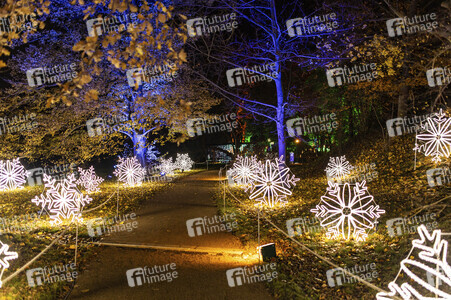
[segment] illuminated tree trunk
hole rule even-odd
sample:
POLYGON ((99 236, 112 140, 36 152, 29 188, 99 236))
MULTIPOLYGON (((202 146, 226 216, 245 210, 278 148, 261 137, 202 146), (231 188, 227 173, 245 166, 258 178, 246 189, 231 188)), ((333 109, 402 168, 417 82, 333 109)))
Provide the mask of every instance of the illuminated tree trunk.
MULTIPOLYGON (((279 157, 282 156, 286 161, 286 143, 285 134, 284 101, 284 97, 282 83, 281 73, 279 70, 278 76, 275 80, 276 87, 277 103, 276 125, 277 129, 278 143, 278 153, 279 157)), ((279 69, 279 63, 276 63, 277 69, 279 69)))
POLYGON ((146 146, 147 139, 145 135, 139 134, 137 132, 133 132, 133 136, 132 140, 133 144, 134 155, 138 160, 142 166, 146 166, 146 156, 145 158, 146 153, 146 149, 145 144, 146 146))

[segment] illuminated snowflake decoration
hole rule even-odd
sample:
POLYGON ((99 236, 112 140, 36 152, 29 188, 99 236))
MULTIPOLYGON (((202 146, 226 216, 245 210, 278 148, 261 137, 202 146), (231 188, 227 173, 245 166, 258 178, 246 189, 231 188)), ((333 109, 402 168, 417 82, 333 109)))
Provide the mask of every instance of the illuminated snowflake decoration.
POLYGON ((66 179, 59 181, 44 173, 44 178, 46 193, 36 197, 31 201, 44 209, 48 209, 52 225, 57 225, 61 223, 66 219, 70 220, 70 222, 75 221, 82 221, 81 214, 81 208, 93 200, 90 197, 82 194, 77 188, 75 183, 76 179, 74 174, 68 175, 66 179))
POLYGON ((97 187, 105 180, 103 178, 96 176, 95 171, 93 166, 86 170, 81 169, 83 168, 78 168, 78 169, 80 176, 76 183, 84 187, 87 193, 99 192, 101 190, 97 187))
POLYGON ((23 188, 24 183, 25 184, 28 173, 23 166, 19 161, 19 158, 17 158, 12 160, 0 161, 0 190, 11 190, 19 188, 23 188))
POLYGON ((154 145, 151 145, 147 148, 146 153, 146 158, 147 162, 151 163, 152 162, 156 161, 158 159, 158 155, 160 155, 160 153, 154 145))
POLYGON ((440 230, 436 230, 430 235, 425 225, 420 225, 417 230, 421 239, 412 241, 412 255, 401 261, 401 271, 410 279, 400 285, 395 283, 396 279, 388 284, 390 293, 383 292, 376 294, 377 300, 385 300, 399 298, 406 300, 411 299, 419 299, 423 300, 432 299, 451 299, 451 268, 447 261, 448 249, 448 242, 442 239, 440 230), (414 251, 418 252, 418 258, 415 260, 414 251))
POLYGON ((347 161, 345 156, 340 156, 342 157, 331 157, 327 166, 325 170, 327 174, 328 177, 333 178, 342 178, 349 175, 351 171, 351 170, 355 168, 347 161))
POLYGON ((116 170, 114 171, 114 175, 117 176, 119 181, 124 182, 128 186, 137 186, 141 185, 144 179, 146 172, 144 168, 140 164, 136 157, 123 158, 119 157, 119 163, 116 167, 116 170))
POLYGON ((426 123, 422 124, 422 128, 423 132, 421 134, 417 134, 416 138, 421 144, 416 143, 414 149, 415 151, 424 152, 424 156, 433 156, 432 160, 436 163, 440 162, 442 157, 448 158, 451 153, 451 119, 444 114, 441 109, 440 112, 431 117, 427 118, 426 123))
POLYGON ((261 162, 257 160, 256 156, 247 157, 237 156, 236 160, 233 165, 233 168, 229 171, 233 179, 237 184, 245 187, 251 184, 253 178, 257 174, 262 172, 263 166, 261 162))
POLYGON ((165 159, 161 158, 160 161, 160 165, 157 166, 157 168, 160 172, 162 176, 167 175, 172 175, 174 174, 174 170, 178 168, 177 167, 173 162, 171 158, 165 159))
POLYGON ((177 154, 177 156, 175 162, 176 167, 182 171, 187 171, 191 170, 194 163, 195 162, 191 160, 188 154, 177 154))
POLYGON ((10 264, 9 265, 9 260, 17 259, 18 257, 18 253, 16 252, 8 251, 9 247, 8 245, 0 241, 0 270, 1 268, 0 277, 0 288, 2 287, 2 283, 1 279, 5 269, 9 268, 10 264))
POLYGON ((272 208, 279 204, 283 205, 287 204, 286 197, 292 194, 290 189, 296 185, 296 183, 299 179, 289 173, 290 169, 284 165, 283 156, 278 159, 272 160, 266 160, 265 164, 262 168, 261 172, 252 174, 250 182, 251 183, 249 188, 250 192, 250 199, 255 199, 261 205, 266 205, 272 208))
POLYGON ((311 212, 315 213, 317 218, 321 220, 321 226, 327 228, 326 238, 340 239, 339 238, 347 239, 354 238, 358 241, 364 241, 368 235, 366 231, 374 228, 380 215, 386 211, 379 209, 379 205, 375 204, 373 196, 368 193, 365 180, 361 183, 357 183, 351 187, 350 183, 346 183, 342 186, 336 183, 330 182, 326 195, 321 197, 321 201, 311 212))

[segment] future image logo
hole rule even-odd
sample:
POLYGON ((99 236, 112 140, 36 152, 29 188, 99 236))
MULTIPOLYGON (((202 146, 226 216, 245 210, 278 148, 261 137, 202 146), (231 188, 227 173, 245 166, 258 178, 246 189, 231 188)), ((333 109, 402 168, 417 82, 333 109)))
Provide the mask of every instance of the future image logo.
POLYGON ((436 68, 427 70, 426 73, 428 84, 431 87, 439 86, 443 85, 448 84, 451 82, 451 72, 449 68, 447 67, 443 67, 445 68, 436 68))
POLYGON ((136 220, 136 213, 127 214, 111 217, 99 218, 91 219, 86 222, 87 230, 88 234, 92 237, 96 237, 100 236, 104 234, 115 232, 131 232, 132 230, 137 228, 138 224, 136 220))
POLYGON ((275 63, 270 63, 272 64, 257 65, 250 67, 230 69, 226 71, 227 80, 230 87, 241 86, 245 84, 253 84, 258 82, 263 81, 269 82, 274 80, 278 76, 278 72, 276 72, 276 67, 275 63))
POLYGON ((86 23, 88 34, 91 37, 100 36, 104 34, 107 34, 113 31, 119 33, 125 31, 128 27, 133 26, 137 27, 137 13, 132 13, 128 14, 124 13, 113 16, 107 17, 99 17, 87 20, 86 23))
POLYGON ((447 184, 451 182, 451 169, 447 166, 443 166, 445 167, 441 167, 427 170, 426 175, 427 173, 427 180, 430 187, 440 186, 443 185, 447 184))
POLYGON ((230 32, 234 29, 238 28, 238 23, 236 20, 236 16, 235 12, 230 14, 222 15, 216 15, 209 17, 202 17, 190 19, 186 22, 189 37, 207 36, 213 33, 224 31, 230 32))
POLYGON ((142 267, 126 270, 126 276, 128 284, 131 287, 141 286, 145 284, 149 284, 163 282, 171 282, 178 277, 178 273, 176 270, 176 264, 174 263, 163 265, 156 265, 152 267, 142 267))
POLYGON ((188 119, 186 123, 187 128, 187 132, 190 137, 200 136, 200 135, 226 131, 230 132, 238 127, 238 122, 236 119, 236 114, 234 113, 225 115, 202 118, 198 118, 188 119))
POLYGON ((40 86, 46 84, 52 84, 69 81, 77 77, 76 67, 76 63, 58 65, 48 68, 47 67, 30 69, 26 71, 26 75, 28 83, 30 87, 35 87, 40 86))
POLYGON ((437 228, 438 224, 436 220, 436 213, 433 213, 420 216, 415 216, 408 218, 403 218, 401 217, 397 218, 393 218, 386 221, 386 224, 388 233, 391 237, 398 236, 405 234, 413 234, 417 233, 417 229, 419 225, 424 225, 431 231, 437 228))
POLYGON ((366 81, 370 82, 377 77, 376 64, 371 62, 370 64, 366 64, 354 65, 350 67, 346 66, 327 70, 326 73, 327 80, 330 87, 340 86, 346 84, 358 83, 359 82, 366 81))
POLYGON ((311 233, 309 234, 321 232, 322 228, 319 219, 315 217, 310 219, 308 216, 301 218, 296 218, 290 219, 286 221, 287 230, 288 236, 293 237, 297 235, 301 235, 307 233, 311 233))
POLYGON ((69 263, 69 264, 58 266, 60 265, 55 265, 51 267, 45 266, 47 267, 41 268, 42 267, 27 270, 26 273, 28 283, 30 287, 34 287, 44 285, 42 284, 54 283, 62 281, 73 281, 77 278, 78 274, 75 263, 69 263))
POLYGON ((229 287, 234 287, 241 286, 245 284, 249 284, 266 281, 270 282, 276 278, 277 278, 278 274, 276 270, 276 263, 270 263, 261 265, 248 267, 241 267, 227 270, 226 273, 227 280, 229 287))
POLYGON ((390 37, 400 36, 404 34, 413 34, 419 32, 427 31, 431 31, 438 27, 437 17, 435 13, 430 13, 432 14, 427 14, 418 16, 416 15, 410 18, 409 17, 397 18, 390 19, 386 21, 387 30, 390 37))
POLYGON ((338 127, 338 123, 336 120, 336 113, 332 113, 321 116, 317 116, 300 118, 293 118, 286 121, 286 125, 288 134, 291 137, 301 136, 314 133, 325 132, 330 132, 338 127))
POLYGON ((378 272, 376 270, 376 264, 374 263, 363 265, 356 265, 351 268, 339 268, 329 269, 326 273, 327 280, 329 287, 334 287, 357 282, 357 279, 351 276, 347 275, 344 271, 345 270, 350 273, 367 281, 371 281, 379 276, 378 272))
POLYGON ((235 219, 235 214, 231 214, 226 214, 223 216, 218 216, 216 215, 212 217, 201 217, 187 220, 186 223, 188 234, 191 237, 201 236, 201 235, 227 231, 230 232, 239 225, 235 219))
POLYGON ((86 121, 87 130, 89 137, 101 136, 105 134, 110 134, 118 131, 122 125, 122 123, 127 121, 126 117, 122 115, 109 115, 111 116, 100 117, 94 118, 86 121))
POLYGON ((151 67, 137 68, 129 69, 126 73, 128 84, 131 87, 139 87, 144 83, 153 84, 171 82, 178 76, 176 64, 172 63, 162 65, 158 66, 156 65, 151 67))
POLYGON ((421 125, 428 117, 432 116, 432 114, 424 114, 426 115, 406 117, 401 118, 401 117, 396 118, 387 120, 386 123, 388 134, 390 137, 394 137, 406 134, 414 134, 419 130, 421 125))
POLYGON ((325 32, 331 32, 338 27, 337 17, 335 13, 331 13, 325 15, 290 19, 286 21, 287 32, 290 37, 312 35, 318 35, 325 32))

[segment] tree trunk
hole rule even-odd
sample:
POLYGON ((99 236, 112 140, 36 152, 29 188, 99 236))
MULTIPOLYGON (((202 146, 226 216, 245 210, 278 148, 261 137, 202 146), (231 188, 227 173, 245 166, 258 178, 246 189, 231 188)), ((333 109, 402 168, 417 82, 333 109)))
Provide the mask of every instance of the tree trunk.
MULTIPOLYGON (((410 68, 409 64, 410 62, 411 54, 409 51, 403 61, 401 80, 402 80, 399 91, 398 104, 398 108, 397 117, 400 118, 404 117, 407 113, 408 107, 409 87, 404 83, 409 76, 409 72, 410 68)), ((410 18, 414 17, 416 6, 417 0, 411 1, 407 15, 410 18)), ((407 36, 402 36, 405 41, 409 38, 407 36)))
POLYGON ((133 145, 134 155, 138 160, 140 162, 141 166, 145 167, 147 163, 146 160, 146 144, 147 140, 146 136, 133 132, 133 145))
POLYGON ((284 111, 284 99, 282 83, 280 68, 278 62, 276 62, 277 69, 279 72, 277 77, 275 80, 276 87, 277 103, 277 113, 276 120, 278 140, 278 153, 279 157, 283 156, 283 157, 286 162, 286 145, 285 134, 284 111))

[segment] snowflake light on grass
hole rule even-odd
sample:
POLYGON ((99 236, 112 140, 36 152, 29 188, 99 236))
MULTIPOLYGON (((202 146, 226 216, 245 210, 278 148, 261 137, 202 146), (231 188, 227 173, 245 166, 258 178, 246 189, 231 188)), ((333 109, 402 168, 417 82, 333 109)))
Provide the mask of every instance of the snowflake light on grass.
POLYGON ((292 194, 290 188, 294 187, 299 179, 288 172, 290 172, 289 168, 285 166, 282 156, 278 159, 272 160, 267 160, 260 173, 252 174, 250 189, 250 199, 254 199, 261 204, 266 205, 272 208, 279 204, 283 205, 287 204, 286 197, 292 194))
POLYGON ((18 257, 18 253, 16 252, 8 251, 9 247, 9 245, 5 244, 4 243, 0 241, 0 270, 1 268, 0 277, 0 288, 2 287, 2 283, 1 279, 5 269, 9 268, 10 264, 9 265, 9 260, 17 259, 18 257))
POLYGON ((440 162, 442 157, 446 158, 450 157, 451 151, 451 119, 444 114, 441 109, 440 112, 431 117, 428 117, 425 124, 422 124, 422 130, 423 130, 421 134, 417 134, 416 138, 420 143, 417 142, 414 149, 415 151, 424 152, 425 156, 433 156, 432 160, 436 163, 440 162))
POLYGON ((177 167, 173 162, 171 158, 165 159, 161 158, 160 160, 160 164, 157 167, 157 168, 160 172, 162 176, 167 175, 173 175, 174 173, 174 171, 177 167))
POLYGON ((191 160, 188 154, 177 154, 176 160, 175 161, 175 165, 178 166, 176 167, 182 171, 182 172, 191 170, 194 163, 195 162, 191 160))
POLYGON ((79 185, 83 186, 86 190, 87 193, 99 192, 101 190, 97 187, 105 180, 103 178, 96 176, 95 171, 93 166, 86 170, 79 168, 78 169, 80 176, 76 183, 79 185))
POLYGON ((448 252, 448 242, 442 239, 440 230, 436 230, 430 235, 425 225, 419 225, 418 230, 420 238, 412 241, 412 249, 408 257, 401 262, 401 271, 406 275, 398 279, 405 282, 401 284, 396 282, 398 278, 388 284, 390 293, 381 292, 376 295, 377 300, 382 300, 397 299, 401 298, 405 300, 414 299, 426 300, 429 299, 451 299, 451 268, 447 260, 448 252), (401 279, 406 278, 406 280, 401 279))
POLYGON ((251 184, 253 176, 259 173, 263 170, 263 166, 261 162, 257 160, 256 156, 247 157, 237 156, 235 163, 234 161, 233 167, 230 171, 233 179, 237 184, 245 187, 251 184))
POLYGON ((119 157, 119 163, 116 167, 116 170, 114 171, 114 175, 117 176, 119 181, 124 182, 128 186, 137 186, 141 185, 144 179, 146 172, 144 168, 140 164, 136 157, 123 158, 119 157))
POLYGON ((81 208, 93 200, 88 196, 83 195, 77 188, 75 183, 76 179, 74 174, 68 175, 67 179, 64 179, 58 182, 50 176, 44 173, 44 180, 46 189, 45 193, 35 197, 32 202, 43 208, 48 208, 52 225, 57 225, 63 222, 63 220, 68 219, 71 221, 81 221, 81 208))
POLYGON ((321 197, 321 201, 315 208, 310 210, 321 220, 321 226, 327 228, 326 238, 340 239, 339 238, 347 239, 354 238, 358 241, 364 241, 368 235, 367 230, 374 228, 378 218, 386 211, 380 209, 376 204, 373 197, 368 193, 365 180, 361 183, 357 183, 351 187, 350 183, 346 183, 342 186, 336 183, 329 182, 326 195, 321 197))
POLYGON ((19 158, 17 158, 12 160, 0 161, 0 190, 11 190, 19 188, 23 188, 24 183, 25 184, 28 173, 23 166, 19 161, 19 158))
POLYGON ((347 161, 345 156, 340 156, 342 157, 330 157, 329 163, 328 164, 325 170, 326 172, 328 177, 335 178, 342 178, 349 175, 351 171, 351 170, 355 168, 347 161))

